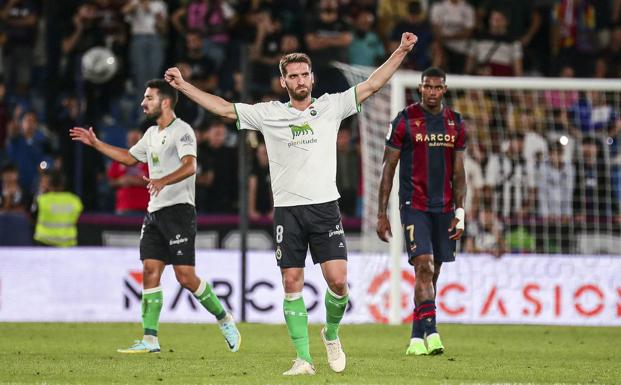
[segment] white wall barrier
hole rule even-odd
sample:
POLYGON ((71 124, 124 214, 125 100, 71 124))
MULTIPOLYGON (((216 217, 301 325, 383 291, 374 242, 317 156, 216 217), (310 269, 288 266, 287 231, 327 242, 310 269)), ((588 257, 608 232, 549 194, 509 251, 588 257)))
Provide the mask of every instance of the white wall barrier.
MULTIPOLYGON (((480 323, 514 323, 621 326, 621 257, 601 256, 542 256, 508 255, 500 259, 480 255, 474 256, 460 255, 456 262, 443 265, 437 296, 439 322, 480 323)), ((42 248, 0 248, 0 321, 69 321, 74 322, 125 321, 136 322, 140 320, 141 265, 136 248, 82 248, 64 249, 42 248)), ((350 306, 343 322, 388 322, 389 289, 388 257, 351 254, 349 260, 350 306)), ((274 254, 269 252, 253 252, 248 255, 248 322, 282 323, 282 288, 274 254)), ((216 292, 236 316, 240 318, 240 257, 237 251, 213 251, 199 250, 197 256, 197 273, 212 283, 216 292)), ((165 305, 161 319, 165 322, 213 322, 213 318, 196 302, 189 292, 180 289, 169 266, 164 274, 163 281, 165 305)), ((319 266, 307 267, 304 295, 311 322, 322 322, 325 316, 323 302, 325 287, 319 266)), ((415 277, 404 257, 402 275, 402 312, 404 322, 409 322, 415 277)))

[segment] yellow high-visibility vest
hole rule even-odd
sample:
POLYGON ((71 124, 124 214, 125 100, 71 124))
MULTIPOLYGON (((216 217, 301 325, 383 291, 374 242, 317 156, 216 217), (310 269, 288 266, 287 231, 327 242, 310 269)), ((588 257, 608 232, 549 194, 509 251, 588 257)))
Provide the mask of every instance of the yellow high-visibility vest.
POLYGON ((77 221, 83 209, 82 202, 78 196, 69 192, 49 192, 41 195, 37 198, 38 213, 34 239, 39 242, 52 246, 67 247, 77 245, 77 221))

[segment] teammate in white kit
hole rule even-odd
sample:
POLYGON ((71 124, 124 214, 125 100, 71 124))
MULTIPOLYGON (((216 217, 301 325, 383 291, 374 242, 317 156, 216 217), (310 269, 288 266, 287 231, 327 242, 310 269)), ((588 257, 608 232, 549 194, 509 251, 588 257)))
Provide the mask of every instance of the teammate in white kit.
POLYGON ((286 324, 297 354, 292 367, 283 375, 315 374, 309 349, 308 318, 302 295, 306 254, 309 246, 313 262, 320 265, 328 287, 325 297, 326 323, 320 334, 327 350, 328 362, 333 371, 342 372, 346 365, 346 357, 338 337, 338 327, 345 311, 348 300, 346 244, 337 200, 340 196, 336 186, 336 137, 342 120, 359 111, 360 104, 383 86, 399 67, 402 61, 418 40, 414 34, 404 32, 399 48, 364 81, 342 93, 326 94, 316 99, 311 96, 314 81, 310 57, 301 53, 294 53, 283 56, 280 61, 280 85, 287 90, 290 100, 287 104, 276 101, 255 104, 231 103, 217 96, 201 91, 184 80, 176 67, 166 70, 165 78, 171 85, 214 114, 237 120, 238 129, 258 130, 263 134, 268 154, 274 203, 274 231, 277 263, 281 270, 285 294, 283 306, 286 324))
POLYGON ((183 287, 191 291, 202 305, 216 317, 229 349, 236 353, 241 342, 241 336, 230 313, 226 312, 209 284, 195 274, 195 239, 196 233, 195 182, 197 145, 193 129, 185 122, 175 116, 174 109, 179 93, 161 78, 147 82, 142 106, 147 117, 156 121, 156 125, 150 127, 138 143, 128 150, 107 144, 97 138, 92 128, 86 129, 79 127, 70 128, 71 138, 90 146, 112 159, 129 166, 139 162, 148 163, 149 178, 145 178, 150 195, 147 214, 143 222, 140 239, 140 258, 143 262, 142 316, 144 335, 142 339, 127 349, 118 349, 119 353, 160 353, 158 337, 159 317, 164 302, 160 279, 166 264, 172 264, 178 281, 183 287))

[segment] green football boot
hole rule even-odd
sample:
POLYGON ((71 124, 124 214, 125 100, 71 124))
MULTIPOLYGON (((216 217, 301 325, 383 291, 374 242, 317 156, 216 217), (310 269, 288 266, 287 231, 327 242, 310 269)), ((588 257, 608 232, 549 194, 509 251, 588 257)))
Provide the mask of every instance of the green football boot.
POLYGON ((429 355, 438 355, 443 354, 444 350, 444 346, 442 344, 440 337, 438 333, 434 333, 432 334, 427 336, 426 340, 427 344, 427 350, 429 355))
POLYGON ((412 338, 410 342, 410 344, 406 351, 406 355, 412 355, 417 356, 428 355, 427 347, 425 345, 424 340, 423 340, 419 338, 412 338))

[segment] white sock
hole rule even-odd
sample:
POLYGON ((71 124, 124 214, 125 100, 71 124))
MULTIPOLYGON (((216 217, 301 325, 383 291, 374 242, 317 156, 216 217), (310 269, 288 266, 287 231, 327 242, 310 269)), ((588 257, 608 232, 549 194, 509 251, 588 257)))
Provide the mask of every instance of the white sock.
POLYGON ((149 335, 144 335, 143 337, 143 341, 147 342, 149 344, 153 345, 158 344, 158 338, 157 336, 149 335))

